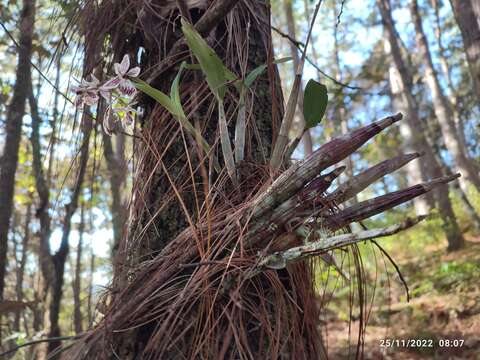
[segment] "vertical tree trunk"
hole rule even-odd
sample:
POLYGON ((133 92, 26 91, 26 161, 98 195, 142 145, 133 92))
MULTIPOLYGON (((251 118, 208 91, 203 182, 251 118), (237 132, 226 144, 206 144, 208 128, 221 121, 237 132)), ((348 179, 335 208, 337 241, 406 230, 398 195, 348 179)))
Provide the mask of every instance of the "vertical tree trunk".
POLYGON ((450 94, 450 101, 455 123, 457 128, 459 144, 462 148, 464 153, 471 159, 469 153, 465 136, 465 130, 463 121, 457 108, 458 104, 457 97, 458 99, 458 93, 455 88, 452 81, 450 68, 448 62, 445 47, 443 43, 442 29, 440 21, 439 8, 439 0, 432 0, 432 4, 435 14, 435 35, 439 51, 439 59, 443 75, 447 83, 450 94))
POLYGON ((112 143, 112 138, 104 133, 103 138, 103 144, 104 154, 109 174, 110 182, 110 188, 112 197, 112 201, 110 206, 112 215, 113 237, 112 255, 114 272, 115 274, 122 270, 120 261, 122 257, 118 253, 123 234, 124 229, 127 218, 127 210, 125 200, 125 184, 127 172, 127 165, 125 157, 124 148, 125 136, 121 134, 116 135, 116 152, 112 143))
MULTIPOLYGON (((40 229, 38 233, 39 240, 38 251, 38 263, 40 271, 36 278, 36 299, 38 302, 34 316, 34 329, 38 331, 40 327, 49 328, 49 319, 47 302, 49 288, 53 280, 54 270, 51 255, 50 246, 51 224, 51 218, 49 212, 49 190, 48 181, 45 176, 42 163, 43 159, 41 151, 40 128, 42 121, 38 110, 37 101, 33 92, 33 82, 30 78, 29 96, 29 100, 31 120, 31 135, 30 139, 32 146, 32 163, 33 173, 35 180, 35 185, 38 196, 38 202, 35 215, 39 219, 40 225, 40 229)), ((47 343, 36 346, 36 359, 42 360, 47 358, 47 343)))
POLYGON ((17 169, 18 159, 18 154, 21 138, 21 132, 30 82, 32 43, 34 30, 35 12, 35 0, 24 0, 22 9, 20 15, 19 25, 20 33, 16 79, 13 91, 13 97, 7 109, 7 115, 5 127, 6 138, 5 139, 4 152, 1 159, 0 168, 0 278, 0 301, 3 301, 4 291, 10 217, 11 217, 15 184, 15 174, 17 169))
MULTIPOLYGON (((16 293, 17 301, 23 301, 23 287, 26 263, 30 238, 30 226, 32 209, 32 205, 30 202, 27 206, 25 218, 23 238, 22 239, 21 256, 17 264, 16 271, 16 293)), ((20 312, 15 313, 14 324, 13 329, 18 332, 20 329, 20 320, 21 316, 20 312)))
MULTIPOLYGON (((36 214, 40 221, 40 231, 39 260, 41 272, 39 295, 43 307, 44 321, 44 326, 48 331, 48 337, 55 338, 60 336, 59 316, 63 290, 65 264, 68 256, 70 235, 72 218, 78 208, 78 202, 85 175, 89 157, 89 144, 92 127, 92 118, 87 113, 83 113, 81 120, 81 145, 76 177, 71 193, 70 201, 65 207, 65 212, 62 225, 62 236, 60 246, 56 253, 52 254, 50 249, 51 221, 49 213, 49 179, 46 178, 42 162, 40 131, 42 120, 38 110, 38 104, 33 89, 32 79, 29 77, 29 101, 32 120, 32 131, 31 136, 33 160, 33 170, 35 178, 36 189, 39 197, 39 204, 36 214)), ((44 359, 61 344, 58 340, 40 344, 36 359, 44 359)), ((87 54, 85 62, 91 61, 92 57, 87 54)), ((51 170, 51 161, 47 170, 51 170)))
POLYGON ((410 7, 416 32, 416 37, 417 45, 420 50, 420 55, 424 62, 426 70, 426 81, 431 93, 435 114, 448 150, 454 158, 457 168, 462 174, 462 178, 459 179, 463 190, 466 191, 468 187, 465 180, 469 180, 480 192, 480 177, 474 166, 467 157, 460 145, 451 107, 449 102, 442 90, 433 63, 426 37, 424 32, 421 18, 418 9, 418 5, 416 0, 412 0, 410 7))
POLYGON ((90 257, 90 264, 89 273, 90 271, 89 282, 87 300, 87 308, 88 328, 92 326, 94 318, 93 294, 93 285, 95 269, 95 255, 92 250, 90 257))
MULTIPOLYGON (((60 307, 63 294, 63 289, 65 265, 69 250, 69 240, 72 223, 72 218, 77 209, 80 194, 83 184, 88 162, 90 149, 89 145, 92 128, 92 118, 84 112, 81 123, 82 131, 82 140, 78 165, 77 176, 73 187, 71 191, 71 196, 70 201, 65 207, 65 214, 63 219, 62 236, 60 246, 56 253, 52 257, 54 269, 54 273, 52 285, 52 296, 50 306, 50 328, 49 337, 54 338, 61 336, 59 321, 60 307)), ((55 349, 61 345, 61 341, 51 341, 48 345, 49 353, 53 352, 55 349)))
MULTIPOLYGON (((288 34, 292 39, 296 39, 296 35, 295 22, 293 14, 292 0, 284 0, 284 8, 286 19, 288 34)), ((304 92, 303 88, 303 84, 301 84, 299 94, 296 112, 296 115, 299 120, 301 130, 305 125, 305 121, 303 115, 304 92)), ((302 140, 303 141, 304 155, 306 156, 310 155, 313 151, 313 143, 311 134, 309 129, 304 134, 302 140)), ((298 67, 300 58, 299 57, 298 50, 294 43, 290 41, 290 53, 293 60, 293 76, 295 75, 298 67)))
POLYGON ((450 0, 456 21, 460 29, 462 37, 470 72, 474 88, 478 100, 480 103, 480 26, 474 9, 479 9, 477 4, 474 8, 474 3, 478 3, 478 0, 450 0))
MULTIPOLYGON (((424 126, 419 116, 418 105, 412 93, 412 75, 403 58, 398 40, 398 34, 396 31, 391 12, 390 4, 390 0, 376 0, 382 17, 382 22, 387 33, 390 46, 391 53, 396 70, 399 75, 398 80, 398 85, 402 95, 402 101, 406 110, 406 123, 408 126, 405 139, 409 139, 416 151, 424 154, 425 160, 421 162, 425 165, 426 174, 430 177, 442 176, 441 166, 436 160, 432 150, 428 144, 427 140, 424 135, 424 126)), ((443 224, 442 226, 448 241, 448 250, 451 251, 461 248, 464 244, 464 240, 457 223, 453 212, 448 193, 448 188, 445 187, 434 192, 438 204, 443 224)))
MULTIPOLYGON (((399 72, 393 63, 391 63, 389 69, 389 79, 391 99, 394 108, 408 116, 408 108, 406 103, 404 100, 402 84, 399 72)), ((419 161, 413 161, 405 166, 407 177, 407 184, 410 186, 428 179, 427 170, 424 163, 419 161)), ((411 128, 407 121, 405 121, 399 124, 399 132, 403 141, 403 147, 405 151, 410 152, 418 151, 415 145, 413 140, 415 135, 412 133, 411 128)), ((434 205, 434 201, 433 197, 429 196, 427 197, 417 198, 412 201, 417 215, 426 214, 434 205)), ((386 53, 391 54, 390 44, 387 40, 385 43, 386 53)))
MULTIPOLYGON (((216 183, 221 178, 214 174, 209 178, 202 175, 200 161, 208 166, 212 163, 205 162, 194 141, 187 134, 183 135, 177 121, 162 108, 145 99, 141 99, 145 111, 142 119, 141 140, 137 147, 133 193, 128 232, 122 242, 120 252, 127 256, 121 261, 127 264, 119 282, 129 281, 128 271, 146 265, 180 233, 203 216, 204 208, 210 206, 205 199, 215 187, 221 187, 227 197, 232 196, 232 204, 241 204, 253 186, 268 180, 266 169, 274 137, 278 130, 283 111, 283 102, 279 80, 272 53, 269 4, 259 0, 228 1, 210 1, 208 11, 203 7, 191 9, 189 15, 198 31, 215 50, 227 67, 242 77, 261 65, 267 65, 266 71, 258 77, 249 94, 251 99, 247 114, 245 161, 238 165, 243 184, 238 193, 231 183, 216 183)), ((197 337, 190 330, 178 338, 179 342, 165 350, 165 358, 188 358, 197 346, 202 352, 199 356, 222 358, 241 353, 245 347, 256 357, 276 351, 278 344, 270 339, 270 335, 282 338, 281 343, 285 342, 282 352, 305 358, 316 358, 321 351, 318 338, 313 292, 310 269, 302 266, 282 275, 281 282, 296 300, 295 305, 289 304, 288 318, 296 328, 284 327, 277 320, 277 309, 267 306, 265 314, 274 324, 270 331, 251 321, 247 310, 238 310, 245 313, 245 338, 235 338, 236 329, 231 328, 226 317, 216 328, 226 330, 216 334, 205 334, 212 346, 207 349, 204 343, 192 343, 197 337), (294 338, 290 335, 292 331, 302 333, 294 338), (309 292, 309 296, 302 296, 299 291, 309 292)), ((140 48, 146 50, 141 62, 142 69, 153 69, 143 76, 149 78, 152 85, 168 92, 181 60, 189 57, 187 49, 182 47, 180 25, 164 19, 177 19, 176 2, 171 1, 174 10, 158 13, 144 7, 142 11, 123 12, 124 8, 112 9, 119 27, 109 28, 109 38, 114 45, 114 59, 119 59, 125 54, 138 54, 140 48), (131 22, 143 24, 134 30, 123 25, 131 22), (158 59, 167 59, 159 66, 158 59)), ((195 113, 203 136, 210 145, 218 140, 218 115, 214 109, 215 103, 202 74, 196 76, 190 69, 182 77, 180 92, 186 114, 195 113), (197 97, 201 102, 191 100, 197 97)), ((154 358, 158 347, 152 348, 158 327, 170 326, 168 321, 160 323, 153 321, 130 332, 121 334, 114 339, 118 356, 122 358, 154 358)), ((228 120, 234 119, 237 96, 232 89, 225 99, 228 120)), ((274 301, 275 289, 267 285, 262 297, 274 301)), ((112 309, 126 301, 114 293, 112 309)), ((226 199, 213 199, 215 207, 231 203, 226 199)), ((91 28, 91 37, 98 37, 100 32, 91 28)), ((205 318, 198 322, 201 327, 210 322, 205 318)), ((230 137, 233 138, 234 120, 230 124, 230 137)), ((193 245, 189 243, 184 250, 188 253, 193 245)))
POLYGON ((79 237, 75 265, 75 273, 74 280, 72 286, 73 291, 74 311, 74 317, 73 322, 76 335, 83 332, 83 318, 81 308, 81 287, 82 265, 82 261, 83 241, 85 226, 85 206, 82 202, 80 213, 80 221, 78 229, 79 237))
MULTIPOLYGON (((340 124, 340 131, 343 136, 349 133, 346 106, 344 99, 343 89, 340 88, 335 94, 334 105, 335 105, 334 112, 334 120, 335 124, 340 124)), ((334 42, 333 51, 333 65, 334 69, 333 73, 333 77, 342 82, 342 74, 340 62, 338 36, 337 13, 337 7, 335 2, 335 6, 332 7, 333 23, 333 38, 334 42)), ((354 168, 354 164, 352 160, 352 156, 349 156, 345 161, 346 168, 345 173, 349 179, 353 176, 354 168)), ((353 204, 357 202, 357 196, 355 195, 352 199, 353 204)))

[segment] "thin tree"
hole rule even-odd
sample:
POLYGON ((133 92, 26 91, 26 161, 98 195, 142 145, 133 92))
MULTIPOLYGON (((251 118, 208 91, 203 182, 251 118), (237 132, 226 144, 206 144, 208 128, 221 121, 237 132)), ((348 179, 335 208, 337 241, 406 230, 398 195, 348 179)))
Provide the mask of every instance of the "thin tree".
MULTIPOLYGON (((288 33, 291 39, 297 39, 296 36, 295 20, 294 20, 292 0, 284 0, 283 5, 285 13, 288 33)), ((297 108, 296 115, 299 120, 300 126, 302 129, 305 125, 305 121, 303 115, 302 108, 303 110, 304 96, 303 86, 302 84, 299 94, 298 104, 297 108)), ((313 143, 311 134, 308 128, 303 135, 302 139, 303 143, 303 147, 305 156, 310 155, 313 151, 313 143)), ((291 57, 293 58, 293 75, 294 77, 300 62, 297 46, 291 41, 289 43, 291 57)))
POLYGON ((73 281, 72 285, 74 306, 73 319, 74 328, 76 334, 82 333, 83 329, 83 317, 81 307, 82 271, 82 262, 83 244, 85 229, 85 205, 82 201, 80 212, 80 221, 78 227, 78 240, 77 251, 74 269, 75 269, 73 281))
POLYGON ((459 137, 459 142, 465 154, 470 157, 465 136, 465 132, 464 119, 461 117, 458 109, 459 103, 458 99, 459 95, 457 90, 453 84, 450 67, 443 38, 443 32, 440 17, 440 7, 439 0, 431 0, 435 15, 435 36, 439 50, 438 55, 439 53, 438 59, 440 63, 443 76, 447 83, 451 105, 459 137))
POLYGON ((450 103, 445 95, 438 78, 437 73, 434 67, 428 43, 423 29, 422 20, 418 8, 418 4, 416 0, 412 0, 410 8, 416 32, 416 40, 420 53, 421 58, 425 66, 425 76, 427 84, 431 94, 434 107, 434 111, 442 133, 445 144, 448 150, 453 157, 457 168, 463 175, 460 181, 463 190, 467 192, 468 184, 465 180, 469 181, 480 191, 480 177, 474 165, 464 152, 463 148, 461 147, 452 109, 450 103))
MULTIPOLYGON (((339 87, 335 94, 333 116, 334 126, 340 126, 340 132, 343 136, 349 133, 345 96, 343 87, 339 87)), ((341 82, 343 79, 340 61, 339 47, 338 20, 339 13, 337 7, 336 1, 332 8, 333 26, 333 77, 341 82)), ((345 173, 349 179, 353 176, 354 168, 354 164, 350 155, 345 162, 346 168, 345 173)), ((356 196, 352 200, 355 204, 357 201, 356 196)))
POLYGON ((112 200, 110 206, 112 215, 113 237, 112 256, 114 269, 114 273, 121 271, 121 265, 120 261, 121 257, 118 253, 124 233, 125 225, 127 218, 127 205, 125 199, 127 172, 127 162, 125 158, 125 134, 117 134, 115 140, 115 151, 111 136, 103 134, 103 149, 109 175, 111 196, 112 200))
MULTIPOLYGON (((69 251, 69 241, 72 223, 72 218, 76 211, 87 167, 90 151, 89 144, 92 127, 92 119, 87 113, 83 114, 81 124, 81 144, 79 152, 78 165, 75 180, 70 192, 70 198, 65 207, 65 213, 62 220, 62 235, 59 249, 53 254, 50 248, 51 220, 49 212, 49 202, 50 192, 42 163, 42 159, 40 135, 40 127, 42 120, 38 110, 37 100, 33 92, 33 86, 30 86, 30 92, 29 101, 32 120, 32 133, 31 137, 33 158, 33 168, 37 192, 39 197, 39 206, 36 214, 40 221, 40 236, 39 257, 40 267, 42 274, 42 284, 40 297, 44 302, 48 333, 50 338, 58 338, 60 334, 59 318, 63 289, 65 265, 69 251)), ((57 341, 52 341, 47 344, 49 352, 53 352, 61 343, 57 341)), ((40 346, 40 358, 46 356, 45 346, 40 346)))
POLYGON ((5 125, 5 131, 6 135, 4 149, 0 165, 0 214, 0 301, 3 301, 5 282, 5 276, 7 257, 9 226, 12 211, 15 182, 15 177, 18 161, 18 154, 21 138, 23 119, 25 112, 26 101, 30 85, 30 79, 32 52, 32 42, 34 34, 35 8, 35 0, 24 0, 19 20, 19 29, 20 37, 18 45, 18 61, 16 71, 16 80, 13 89, 13 94, 12 99, 7 109, 7 115, 5 125))
MULTIPOLYGON (((15 255, 16 261, 16 284, 15 289, 17 301, 22 302, 24 297, 24 292, 23 290, 25 274, 25 269, 27 261, 28 248, 30 245, 30 241, 31 231, 30 231, 32 215, 32 202, 30 201, 26 206, 26 210, 23 234, 22 239, 20 256, 19 260, 15 255)), ((20 331, 20 325, 21 313, 17 311, 15 314, 13 327, 14 331, 20 331)))
POLYGON ((450 0, 454 15, 462 36, 464 47, 474 89, 478 102, 480 102, 480 25, 478 21, 476 10, 478 10, 478 0, 450 0))
MULTIPOLYGON (((423 123, 419 116, 418 104, 413 94, 413 85, 412 74, 403 57, 399 43, 399 36, 396 30, 392 16, 390 0, 376 0, 379 7, 383 25, 386 31, 390 45, 391 54, 398 78, 398 85, 401 90, 402 98, 407 114, 408 135, 405 139, 411 143, 413 148, 417 151, 423 153, 426 159, 425 164, 425 169, 428 175, 433 177, 442 175, 441 167, 436 160, 432 150, 424 134, 425 128, 423 123)), ((456 220, 447 191, 443 191, 439 190, 434 192, 439 208, 443 223, 443 227, 448 243, 448 250, 452 251, 463 247, 464 240, 456 220)))
MULTIPOLYGON (((389 66, 388 73, 389 86, 391 102, 395 108, 403 112, 401 113, 409 114, 408 104, 404 99, 404 93, 403 84, 398 70, 392 61, 389 66)), ((407 184, 412 185, 428 178, 426 164, 419 161, 413 161, 406 165, 405 170, 407 184)), ((399 125, 399 134, 403 140, 403 146, 408 152, 419 151, 413 140, 415 136, 417 136, 415 132, 412 133, 412 129, 408 122, 404 122, 399 125)), ((416 214, 419 215, 427 213, 434 207, 434 198, 431 196, 414 199, 413 203, 416 214)), ((391 54, 391 47, 390 43, 387 39, 384 43, 385 52, 390 56, 391 54)))

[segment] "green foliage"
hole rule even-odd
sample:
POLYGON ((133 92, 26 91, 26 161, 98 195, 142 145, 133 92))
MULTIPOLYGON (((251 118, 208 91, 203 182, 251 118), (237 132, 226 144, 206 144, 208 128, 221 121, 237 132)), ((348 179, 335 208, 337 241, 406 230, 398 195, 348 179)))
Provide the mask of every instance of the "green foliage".
POLYGON ((305 90, 304 97, 304 105, 303 112, 306 125, 306 129, 312 128, 319 124, 323 117, 325 113, 327 107, 328 101, 328 95, 326 86, 312 79, 307 83, 305 90))
MULTIPOLYGON (((245 87, 249 88, 260 75, 264 72, 267 67, 267 64, 262 64, 256 68, 251 71, 245 78, 244 83, 245 87)), ((275 64, 279 64, 287 62, 292 60, 292 58, 290 57, 286 57, 280 59, 273 62, 275 64)))
POLYGON ((134 79, 132 80, 136 88, 151 97, 168 110, 176 120, 180 122, 184 129, 197 140, 199 140, 204 151, 209 153, 210 149, 210 146, 202 136, 188 120, 184 112, 182 105, 179 91, 180 81, 182 71, 185 67, 185 63, 182 63, 180 67, 179 71, 174 80, 171 87, 170 97, 161 91, 151 86, 147 83, 139 79, 134 79))
POLYGON ((138 79, 132 79, 137 89, 146 94, 155 100, 161 105, 167 109, 174 116, 178 115, 177 110, 171 98, 161 91, 151 86, 147 83, 142 80, 138 79))
POLYGON ((188 21, 181 19, 182 30, 187 41, 188 46, 198 61, 202 70, 206 77, 207 82, 211 90, 220 101, 224 98, 226 91, 226 86, 227 82, 236 80, 237 78, 230 70, 226 68, 222 61, 211 47, 209 47, 207 43, 188 21))

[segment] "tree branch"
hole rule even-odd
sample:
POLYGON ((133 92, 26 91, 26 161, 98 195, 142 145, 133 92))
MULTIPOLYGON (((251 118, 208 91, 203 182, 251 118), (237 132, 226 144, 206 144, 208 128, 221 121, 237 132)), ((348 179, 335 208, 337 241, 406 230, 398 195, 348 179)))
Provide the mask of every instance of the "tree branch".
POLYGON ((344 234, 330 237, 301 246, 291 248, 285 251, 275 253, 267 256, 261 259, 256 270, 256 274, 266 269, 283 269, 290 263, 295 262, 319 255, 331 250, 363 241, 392 235, 409 228, 424 220, 428 217, 424 215, 414 218, 407 218, 404 222, 383 228, 374 229, 355 233, 344 234))
POLYGON ((41 343, 50 342, 54 342, 79 339, 84 335, 82 334, 77 334, 79 335, 71 336, 66 336, 50 338, 35 340, 28 342, 25 343, 17 346, 0 354, 0 358, 1 358, 10 354, 14 353, 20 349, 24 347, 35 345, 41 343))

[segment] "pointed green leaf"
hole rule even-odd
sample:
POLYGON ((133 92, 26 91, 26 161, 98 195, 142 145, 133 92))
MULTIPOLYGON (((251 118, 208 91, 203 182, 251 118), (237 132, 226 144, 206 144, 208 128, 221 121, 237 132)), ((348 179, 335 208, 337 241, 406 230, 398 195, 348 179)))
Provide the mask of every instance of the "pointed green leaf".
POLYGON ((171 89, 171 98, 161 91, 151 86, 147 83, 139 79, 133 79, 136 88, 151 97, 168 110, 172 115, 183 127, 186 131, 196 139, 200 139, 201 145, 205 152, 210 152, 210 147, 206 141, 202 136, 188 120, 185 115, 180 100, 179 87, 179 83, 183 67, 182 65, 173 83, 171 89))
MULTIPOLYGON (((260 75, 264 72, 268 65, 264 64, 257 67, 250 72, 246 77, 244 81, 245 87, 249 88, 258 77, 260 75)), ((292 58, 290 57, 287 57, 274 61, 274 64, 277 64, 287 62, 292 60, 292 58)))
POLYGON ((176 113, 184 115, 184 111, 181 103, 180 92, 180 83, 181 75, 186 64, 187 63, 183 62, 182 63, 178 72, 173 82, 172 83, 170 94, 170 99, 172 103, 176 110, 176 113))
POLYGON ((214 51, 194 28, 191 24, 183 19, 181 19, 182 29, 188 45, 193 54, 197 59, 201 68, 205 75, 209 86, 212 91, 219 99, 223 99, 225 95, 227 82, 235 80, 236 76, 229 70, 225 66, 222 61, 214 51))
POLYGON ((306 129, 312 128, 319 124, 323 117, 325 113, 327 107, 328 101, 328 95, 326 86, 312 79, 307 83, 304 94, 304 106, 303 111, 305 122, 306 129))
POLYGON ((159 90, 151 86, 147 83, 139 79, 132 79, 136 88, 142 92, 146 94, 151 97, 168 110, 171 114, 176 115, 176 109, 172 101, 166 94, 159 90))

